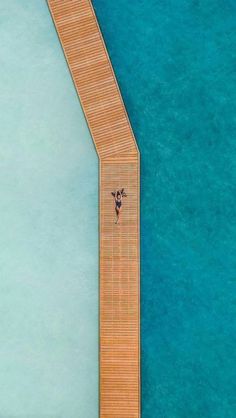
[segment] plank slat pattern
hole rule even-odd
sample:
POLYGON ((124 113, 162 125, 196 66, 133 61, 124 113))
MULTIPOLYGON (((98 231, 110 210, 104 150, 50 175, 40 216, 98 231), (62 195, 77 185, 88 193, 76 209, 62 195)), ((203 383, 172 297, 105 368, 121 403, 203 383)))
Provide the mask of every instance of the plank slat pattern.
POLYGON ((48 0, 52 15, 54 19, 56 26, 74 82, 81 100, 92 135, 95 140, 95 144, 100 158, 125 152, 136 151, 138 153, 136 143, 127 116, 123 103, 107 53, 92 6, 89 0, 48 0))
POLYGON ((90 0, 47 0, 72 76, 77 91, 98 153, 100 164, 100 418, 140 418, 140 335, 139 270, 139 180, 140 175, 139 153, 114 74, 90 0), (120 225, 115 225, 114 203, 110 191, 124 187, 128 195, 123 201, 121 220, 120 225))
POLYGON ((139 247, 137 241, 139 228, 137 215, 139 200, 138 190, 139 172, 138 160, 125 161, 118 157, 114 160, 110 159, 101 162, 100 180, 101 242, 100 265, 101 276, 100 281, 100 334, 101 338, 100 359, 101 365, 100 388, 101 418, 139 417, 139 285, 138 281, 139 275, 139 247), (114 213, 113 202, 111 198, 111 190, 122 187, 127 191, 128 197, 124 199, 121 225, 114 225, 114 213))

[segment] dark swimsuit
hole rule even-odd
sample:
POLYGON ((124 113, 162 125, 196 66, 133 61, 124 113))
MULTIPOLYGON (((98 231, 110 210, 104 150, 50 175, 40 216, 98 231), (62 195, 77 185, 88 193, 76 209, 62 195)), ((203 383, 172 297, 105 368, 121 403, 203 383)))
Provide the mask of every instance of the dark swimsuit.
POLYGON ((116 207, 120 209, 122 204, 122 201, 120 200, 116 200, 116 207))

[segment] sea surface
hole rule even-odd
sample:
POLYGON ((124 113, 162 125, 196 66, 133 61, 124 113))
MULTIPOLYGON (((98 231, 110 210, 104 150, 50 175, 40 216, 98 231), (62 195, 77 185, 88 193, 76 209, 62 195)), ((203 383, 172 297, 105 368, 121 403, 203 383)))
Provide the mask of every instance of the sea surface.
POLYGON ((53 25, 46 1, 42 0, 9 0, 0 2, 0 129, 0 344, 0 418, 98 418, 98 162, 94 146, 53 25))
POLYGON ((94 5, 137 140, 141 153, 141 249, 142 399, 142 418, 236 418, 236 413, 236 161, 236 2, 232 0, 142 0, 128 1, 92 0, 94 5))

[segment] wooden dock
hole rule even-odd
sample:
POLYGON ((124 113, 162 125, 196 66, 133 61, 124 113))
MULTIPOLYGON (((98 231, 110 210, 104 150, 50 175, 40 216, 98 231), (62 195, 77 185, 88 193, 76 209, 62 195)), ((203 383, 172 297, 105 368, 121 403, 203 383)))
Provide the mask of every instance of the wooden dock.
POLYGON ((47 0, 60 39, 76 89, 78 93, 98 155, 100 164, 100 418, 140 418, 140 295, 139 286, 140 277, 139 268, 139 180, 140 176, 139 153, 129 121, 92 5, 90 0, 47 0), (128 196, 123 199, 123 206, 120 224, 115 224, 114 204, 111 191, 124 187, 128 196))

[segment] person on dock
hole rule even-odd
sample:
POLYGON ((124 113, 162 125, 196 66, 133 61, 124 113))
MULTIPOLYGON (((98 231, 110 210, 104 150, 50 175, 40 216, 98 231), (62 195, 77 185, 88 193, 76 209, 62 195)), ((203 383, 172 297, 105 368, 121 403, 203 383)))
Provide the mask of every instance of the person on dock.
POLYGON ((122 206, 122 201, 123 197, 127 197, 126 192, 125 194, 124 187, 123 189, 115 191, 116 192, 111 192, 112 196, 113 196, 115 205, 116 219, 115 223, 118 224, 120 217, 122 206))

